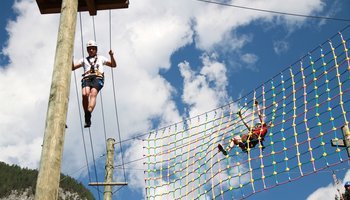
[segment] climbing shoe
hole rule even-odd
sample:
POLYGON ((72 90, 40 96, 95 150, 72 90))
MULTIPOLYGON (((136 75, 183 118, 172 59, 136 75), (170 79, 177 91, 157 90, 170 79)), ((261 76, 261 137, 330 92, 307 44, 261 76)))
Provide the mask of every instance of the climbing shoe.
POLYGON ((221 152, 226 156, 227 155, 227 151, 225 150, 221 144, 218 144, 218 148, 220 152, 221 152))
POLYGON ((239 142, 238 146, 241 148, 244 153, 247 153, 248 152, 246 144, 242 142, 239 142))
POLYGON ((85 115, 85 123, 84 128, 87 128, 91 126, 91 112, 86 112, 85 115))

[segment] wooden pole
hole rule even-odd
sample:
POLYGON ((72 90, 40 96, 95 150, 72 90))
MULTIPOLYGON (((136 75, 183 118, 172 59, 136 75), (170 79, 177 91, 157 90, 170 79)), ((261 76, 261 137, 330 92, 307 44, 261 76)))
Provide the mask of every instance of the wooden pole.
POLYGON ((348 157, 350 157, 350 133, 349 129, 348 124, 345 124, 342 128, 342 130, 344 138, 344 142, 347 149, 348 157))
POLYGON ((69 97, 69 92, 71 76, 73 49, 75 35, 78 4, 78 0, 62 0, 61 12, 57 43, 52 80, 49 99, 44 137, 40 166, 39 171, 36 188, 35 200, 51 200, 58 199, 58 192, 60 179, 62 152, 63 154, 64 137, 69 97))
POLYGON ((104 200, 112 200, 112 186, 107 184, 113 182, 114 159, 114 146, 115 140, 112 138, 108 138, 107 141, 107 149, 106 166, 105 182, 106 184, 104 190, 104 200))
POLYGON ((114 161, 114 147, 115 141, 113 138, 109 138, 108 140, 107 138, 107 152, 105 170, 105 182, 95 182, 89 183, 89 186, 104 186, 104 200, 112 200, 112 187, 115 186, 124 186, 128 184, 125 182, 113 182, 114 161))
POLYGON ((87 185, 92 186, 104 186, 108 185, 109 186, 125 186, 129 184, 126 182, 111 182, 107 183, 103 182, 91 182, 87 185))

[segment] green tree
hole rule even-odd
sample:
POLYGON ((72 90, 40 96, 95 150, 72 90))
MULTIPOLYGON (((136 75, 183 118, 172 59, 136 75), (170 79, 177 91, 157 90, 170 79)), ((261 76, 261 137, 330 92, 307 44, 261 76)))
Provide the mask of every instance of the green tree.
MULTIPOLYGON (((38 172, 39 171, 26 168, 22 169, 22 168, 16 165, 9 165, 3 162, 0 162, 0 198, 8 196, 13 190, 22 191, 28 188, 32 189, 33 194, 35 194, 36 180, 37 180, 38 172)), ((60 186, 64 191, 68 191, 77 193, 81 198, 85 198, 89 200, 94 200, 93 194, 80 183, 74 179, 68 176, 61 174, 61 179, 60 186)))

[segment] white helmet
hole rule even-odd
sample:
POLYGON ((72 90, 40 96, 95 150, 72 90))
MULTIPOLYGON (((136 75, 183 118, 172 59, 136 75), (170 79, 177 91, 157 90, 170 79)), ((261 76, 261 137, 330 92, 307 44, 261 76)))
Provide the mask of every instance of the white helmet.
POLYGON ((89 47, 96 47, 97 49, 97 43, 93 40, 89 40, 87 43, 86 47, 88 48, 89 47))

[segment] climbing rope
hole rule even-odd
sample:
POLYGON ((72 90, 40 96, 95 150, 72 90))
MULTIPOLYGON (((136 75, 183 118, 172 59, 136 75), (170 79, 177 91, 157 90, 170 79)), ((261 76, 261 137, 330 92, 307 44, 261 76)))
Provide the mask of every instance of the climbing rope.
MULTIPOLYGON (((119 120, 118 108, 117 101, 116 89, 115 87, 116 83, 114 77, 113 69, 111 68, 112 86, 113 91, 114 105, 116 120, 117 129, 119 142, 118 142, 120 150, 121 155, 121 159, 122 167, 124 178, 124 182, 127 182, 126 175, 125 167, 124 162, 123 149, 121 141, 121 134, 119 120)), ((111 50, 112 48, 112 14, 110 9, 109 11, 109 46, 111 50)), ((121 189, 123 186, 114 191, 113 193, 114 193, 121 189)))

